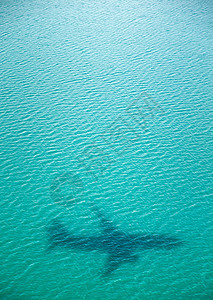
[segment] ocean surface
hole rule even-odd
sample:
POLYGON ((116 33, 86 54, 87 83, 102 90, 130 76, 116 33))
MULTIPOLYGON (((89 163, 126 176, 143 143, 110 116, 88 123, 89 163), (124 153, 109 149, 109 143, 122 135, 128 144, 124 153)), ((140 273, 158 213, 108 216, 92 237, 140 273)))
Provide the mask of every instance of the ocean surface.
POLYGON ((213 75, 212 69, 213 55, 213 2, 209 0, 160 0, 105 0, 51 0, 0 0, 1 31, 0 50, 1 61, 0 126, 0 196, 1 200, 0 219, 1 240, 0 245, 0 299, 68 299, 72 300, 183 299, 213 299, 213 246, 212 115, 213 75), (110 276, 102 277, 108 254, 97 251, 81 251, 64 247, 50 248, 47 228, 54 219, 60 220, 75 236, 88 236, 101 234, 100 220, 90 207, 95 206, 122 231, 140 234, 160 234, 173 236, 182 241, 182 246, 171 249, 142 249, 136 253, 141 257, 137 262, 121 264, 110 276))

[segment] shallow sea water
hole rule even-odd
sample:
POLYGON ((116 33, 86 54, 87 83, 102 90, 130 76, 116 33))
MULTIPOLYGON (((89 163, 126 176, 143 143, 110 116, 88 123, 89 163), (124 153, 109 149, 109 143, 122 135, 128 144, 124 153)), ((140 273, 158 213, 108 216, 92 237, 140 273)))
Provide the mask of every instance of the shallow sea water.
POLYGON ((1 199, 0 222, 1 229, 0 274, 0 299, 183 299, 213 299, 212 265, 213 255, 212 154, 211 134, 213 78, 212 68, 213 48, 213 5, 211 0, 169 1, 122 1, 68 1, 46 0, 26 1, 0 0, 2 30, 0 49, 1 58, 0 155, 0 189, 1 199), (48 251, 47 225, 55 218, 59 218, 76 235, 94 235, 100 233, 99 221, 91 209, 91 203, 101 208, 109 219, 122 230, 129 232, 171 234, 184 241, 182 246, 169 250, 142 250, 138 252, 140 259, 137 263, 124 264, 106 279, 101 276, 108 255, 96 251, 88 252, 59 248, 48 251))

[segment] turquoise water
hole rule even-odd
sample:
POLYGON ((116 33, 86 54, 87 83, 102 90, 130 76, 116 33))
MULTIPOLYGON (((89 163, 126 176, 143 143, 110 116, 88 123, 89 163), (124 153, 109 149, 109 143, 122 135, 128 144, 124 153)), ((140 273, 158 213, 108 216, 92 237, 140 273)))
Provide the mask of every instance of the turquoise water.
POLYGON ((0 4, 2 29, 0 48, 1 58, 1 100, 0 115, 1 169, 0 182, 1 204, 0 299, 213 299, 212 253, 213 243, 212 170, 211 122, 213 37, 212 32, 213 6, 211 0, 197 1, 155 1, 86 1, 49 0, 23 1, 2 0, 0 4), (56 217, 68 226, 70 231, 80 235, 99 234, 99 221, 89 207, 95 203, 121 229, 128 232, 170 234, 182 240, 183 246, 169 250, 143 250, 139 252, 140 260, 133 264, 123 264, 108 279, 101 276, 107 255, 97 252, 84 252, 61 248, 48 251, 47 226, 56 217))

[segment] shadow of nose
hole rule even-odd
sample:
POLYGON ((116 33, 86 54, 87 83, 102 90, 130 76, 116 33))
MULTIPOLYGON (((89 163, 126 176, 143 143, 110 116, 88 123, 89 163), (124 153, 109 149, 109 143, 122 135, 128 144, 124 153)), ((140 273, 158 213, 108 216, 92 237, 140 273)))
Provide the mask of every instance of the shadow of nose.
POLYGON ((179 247, 184 245, 184 242, 179 239, 173 238, 167 246, 169 247, 167 248, 179 247))

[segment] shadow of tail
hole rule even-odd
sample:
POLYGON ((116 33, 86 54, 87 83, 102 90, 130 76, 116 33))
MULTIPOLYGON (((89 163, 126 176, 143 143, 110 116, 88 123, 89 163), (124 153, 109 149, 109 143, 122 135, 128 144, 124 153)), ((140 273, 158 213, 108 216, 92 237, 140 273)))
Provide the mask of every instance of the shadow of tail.
POLYGON ((48 244, 47 251, 49 251, 56 247, 61 245, 66 244, 67 241, 69 237, 69 233, 68 231, 63 224, 62 224, 56 219, 54 219, 51 224, 47 226, 48 244))

